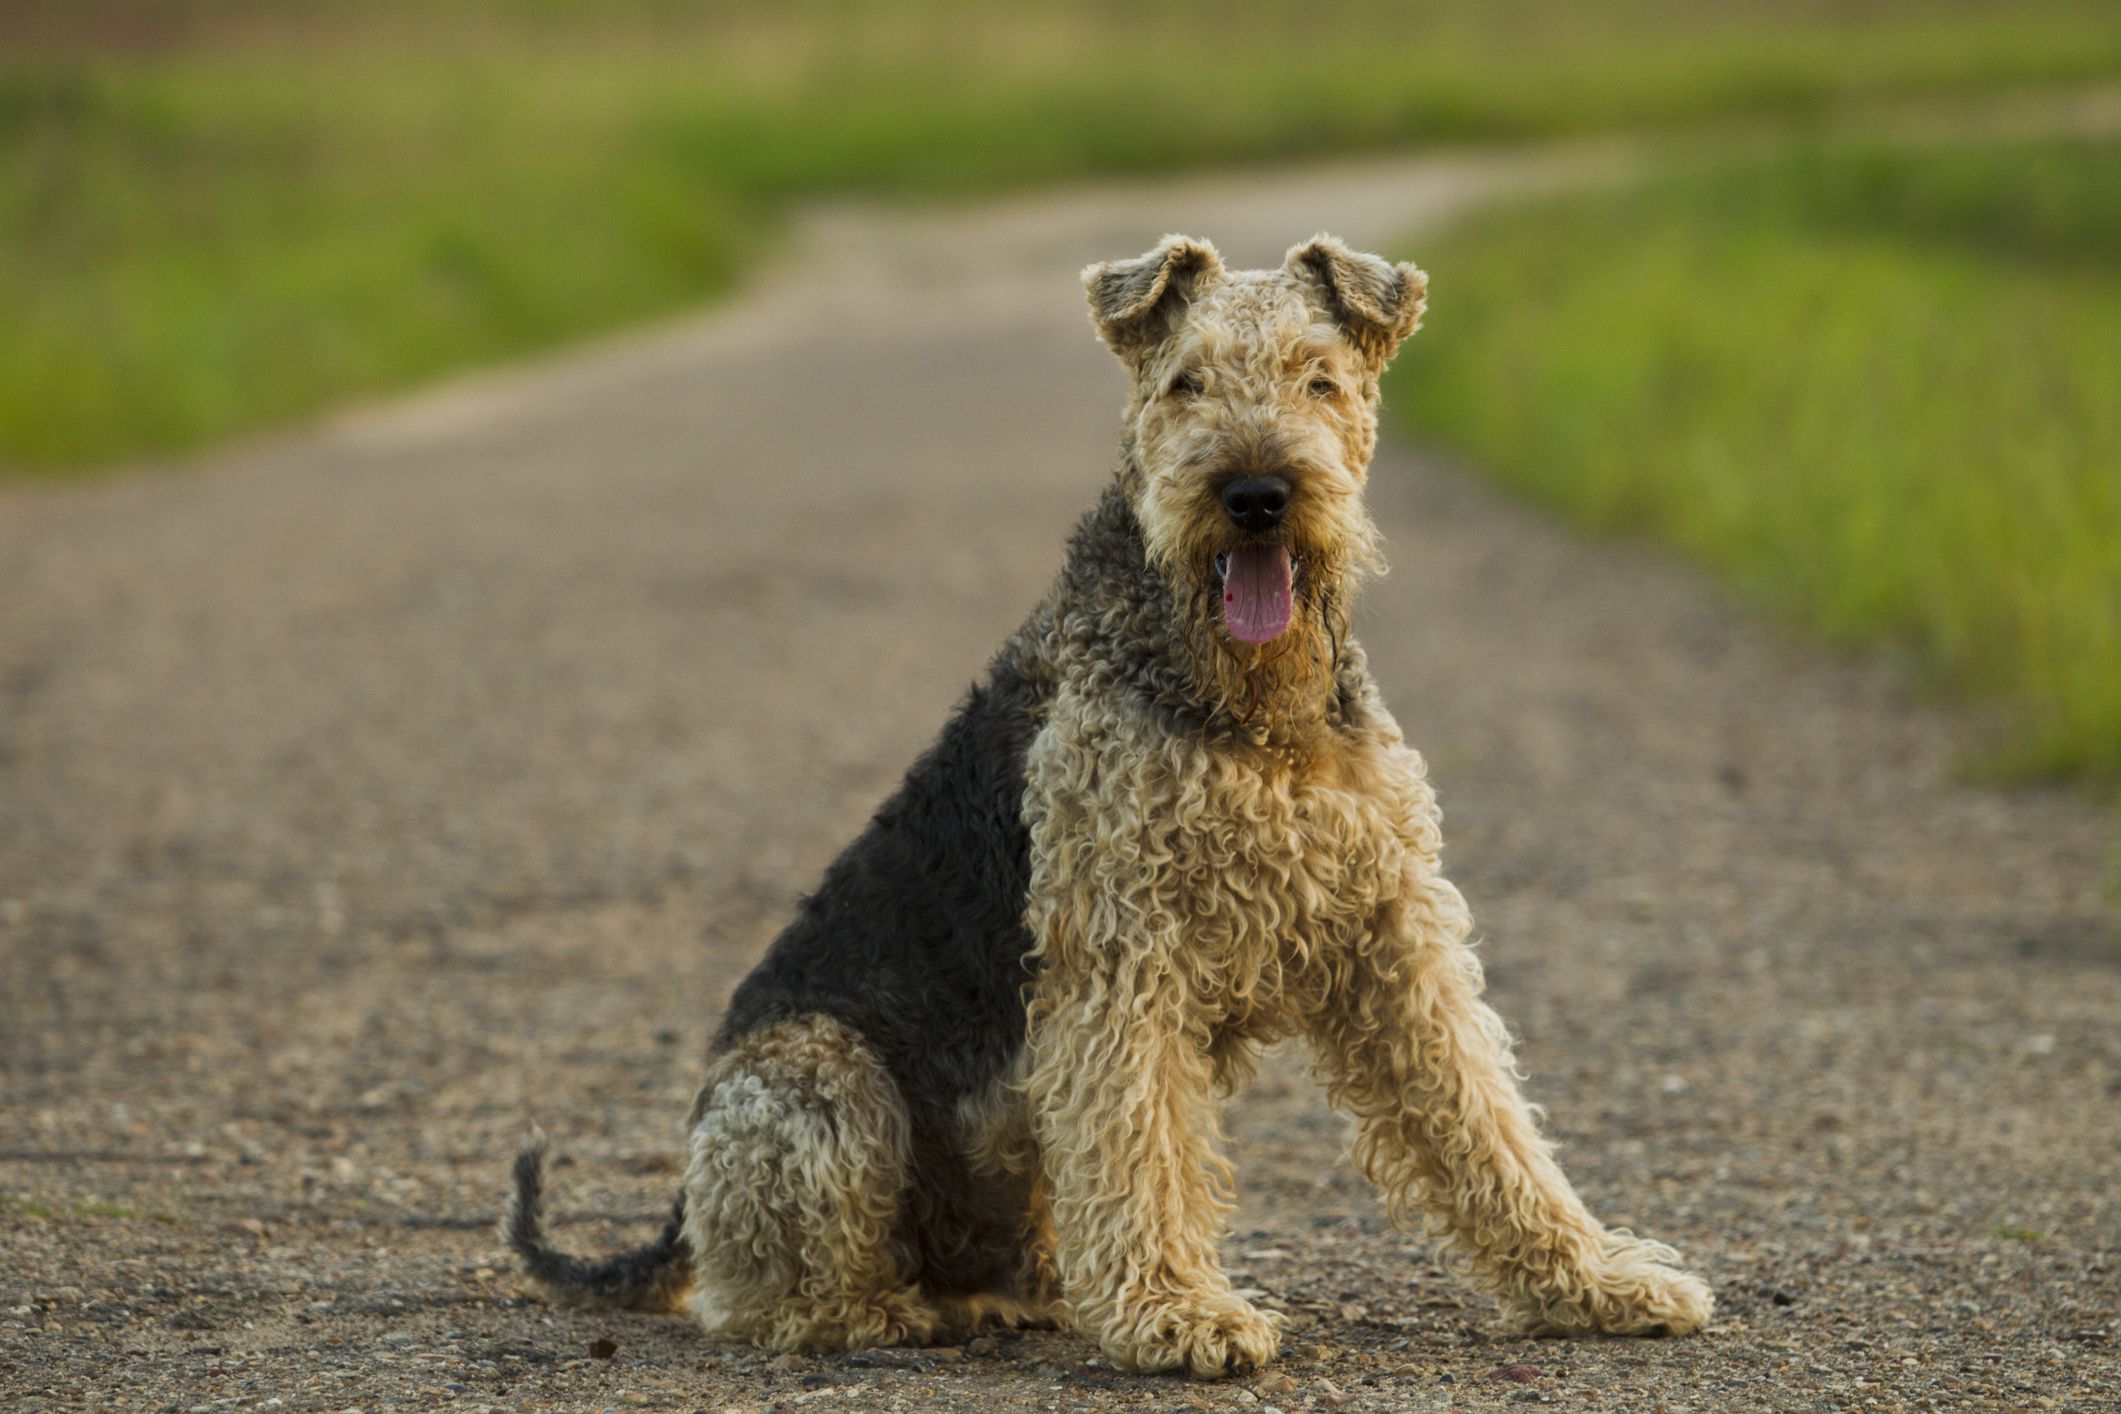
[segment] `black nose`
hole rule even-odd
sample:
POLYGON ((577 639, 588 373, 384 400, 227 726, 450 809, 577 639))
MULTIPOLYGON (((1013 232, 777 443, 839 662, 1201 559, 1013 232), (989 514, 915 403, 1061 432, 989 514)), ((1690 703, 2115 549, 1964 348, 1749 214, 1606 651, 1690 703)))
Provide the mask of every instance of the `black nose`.
POLYGON ((1284 477, 1271 475, 1240 478, 1227 484, 1221 492, 1222 503, 1230 520, 1241 530, 1257 533, 1271 529, 1282 519, 1290 497, 1290 484, 1284 477))

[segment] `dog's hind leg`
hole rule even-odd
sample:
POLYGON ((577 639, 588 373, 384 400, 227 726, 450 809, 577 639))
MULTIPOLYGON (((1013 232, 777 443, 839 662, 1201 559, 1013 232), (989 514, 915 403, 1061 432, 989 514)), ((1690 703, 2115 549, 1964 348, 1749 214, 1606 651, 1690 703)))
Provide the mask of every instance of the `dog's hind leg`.
POLYGON ((1061 1324, 1058 1280, 1053 1271, 1053 1235, 1042 1183, 1035 1175, 1028 1181, 1003 1182, 991 1195, 998 1201, 977 1232, 985 1281, 934 1296, 950 1331, 970 1334, 991 1329, 1052 1329, 1061 1324))
POLYGON ((710 1333, 786 1350, 822 1350, 926 1342, 940 1329, 942 1315, 915 1288, 912 1261, 899 1230, 908 1173, 909 1119, 895 1083, 865 1042, 836 1020, 813 1015, 774 1024, 741 1039, 713 1062, 694 1105, 686 1186, 686 1237, 695 1262, 694 1311, 710 1333))
POLYGON ((1052 1328, 1060 1324, 1059 1283, 1055 1269, 1052 1219, 1042 1165, 1025 1098, 1021 1068, 1027 1057, 1019 1053, 1005 1072, 961 1101, 955 1120, 959 1165, 938 1164, 940 1182, 921 1185, 954 1189, 963 1196, 954 1204, 950 1222, 935 1225, 947 1233, 948 1259, 924 1261, 925 1274, 943 1279, 946 1293, 936 1297, 953 1330, 1052 1328))
POLYGON ((1410 879, 1407 894, 1387 905, 1366 941, 1351 951, 1311 1024, 1331 1099, 1360 1122, 1355 1161, 1384 1194, 1395 1221, 1405 1223, 1425 1212, 1473 1271, 1497 1292, 1509 1316, 1528 1327, 1554 1333, 1683 1333, 1705 1323, 1713 1300, 1701 1280, 1678 1269, 1671 1249, 1602 1226, 1584 1206, 1554 1159, 1518 1086, 1504 1022, 1481 999, 1483 980, 1478 960, 1463 940, 1468 926, 1463 900, 1447 882, 1433 877, 1410 879))

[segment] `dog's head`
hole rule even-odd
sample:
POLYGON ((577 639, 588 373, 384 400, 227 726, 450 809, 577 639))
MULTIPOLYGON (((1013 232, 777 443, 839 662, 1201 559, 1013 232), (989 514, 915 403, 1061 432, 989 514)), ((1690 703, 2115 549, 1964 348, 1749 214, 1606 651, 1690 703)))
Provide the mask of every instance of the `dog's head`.
POLYGON ((1376 535, 1361 496, 1376 442, 1380 377, 1400 342, 1415 330, 1424 308, 1426 276, 1412 264, 1393 264, 1321 235, 1292 249, 1276 271, 1228 271, 1210 244, 1174 235, 1140 258, 1091 266, 1084 274, 1094 324, 1134 378, 1127 416, 1129 491, 1151 561, 1198 618, 1198 629, 1242 672, 1291 655, 1313 657, 1338 634, 1354 576, 1376 564, 1376 535))

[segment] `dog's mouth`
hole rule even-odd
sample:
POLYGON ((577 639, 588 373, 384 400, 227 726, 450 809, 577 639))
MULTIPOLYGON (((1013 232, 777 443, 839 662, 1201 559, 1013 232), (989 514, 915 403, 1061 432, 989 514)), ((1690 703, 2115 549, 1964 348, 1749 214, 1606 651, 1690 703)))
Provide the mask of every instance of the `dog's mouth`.
POLYGON ((1232 636, 1241 642, 1255 645, 1270 642, 1287 630, 1293 614, 1294 565, 1287 546, 1279 544, 1246 543, 1216 555, 1214 565, 1220 584, 1226 625, 1232 636))

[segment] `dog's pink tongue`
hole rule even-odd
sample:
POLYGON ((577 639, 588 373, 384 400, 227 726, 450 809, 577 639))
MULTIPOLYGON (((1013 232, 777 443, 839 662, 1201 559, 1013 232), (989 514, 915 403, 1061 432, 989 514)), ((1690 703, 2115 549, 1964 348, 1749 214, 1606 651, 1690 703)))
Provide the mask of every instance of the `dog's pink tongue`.
POLYGON ((1277 637, 1288 627, 1292 611, 1292 572, 1289 552, 1282 546, 1246 545, 1231 550, 1222 592, 1227 626, 1234 638, 1249 644, 1265 643, 1277 637))

